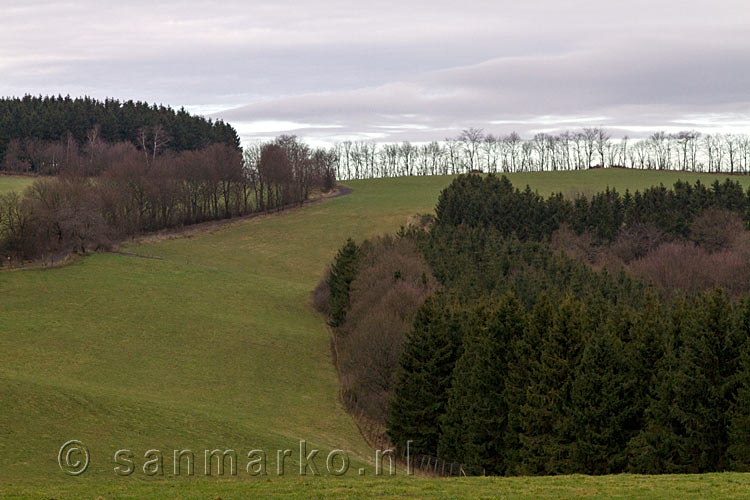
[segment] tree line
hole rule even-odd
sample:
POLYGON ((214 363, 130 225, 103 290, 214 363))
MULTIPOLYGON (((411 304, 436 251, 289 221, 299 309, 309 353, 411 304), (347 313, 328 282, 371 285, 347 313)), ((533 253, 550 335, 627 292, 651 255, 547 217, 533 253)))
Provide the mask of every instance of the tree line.
MULTIPOLYGON (((739 173, 750 173, 750 137, 744 134, 702 134, 693 130, 671 134, 659 130, 645 139, 613 138, 610 132, 600 126, 555 134, 539 133, 526 140, 515 132, 505 135, 494 135, 477 128, 465 129, 458 137, 421 144, 380 144, 362 141, 343 141, 324 152, 332 159, 337 179, 352 179, 422 175, 455 175, 479 170, 488 173, 579 170, 600 167, 623 167, 641 169, 739 173)), ((142 102, 62 97, 27 97, 0 99, 0 168, 6 171, 57 174, 69 164, 77 164, 76 151, 85 156, 95 154, 99 143, 129 142, 146 154, 156 155, 165 150, 176 152, 199 149, 218 142, 239 148, 240 141, 235 129, 229 124, 191 115, 186 111, 142 102)))
POLYGON ((166 150, 177 152, 202 149, 217 142, 239 149, 240 142, 236 130, 229 124, 191 115, 183 108, 176 110, 169 107, 132 100, 122 102, 113 98, 100 101, 89 97, 75 98, 58 96, 38 97, 27 95, 22 98, 0 98, 0 165, 5 171, 57 174, 72 162, 77 162, 75 155, 80 151, 83 156, 95 155, 103 143, 110 144, 128 142, 146 154, 156 155, 166 150))
POLYGON ((577 131, 565 131, 558 134, 539 133, 526 140, 515 132, 507 135, 495 135, 476 128, 465 130, 457 137, 421 144, 406 142, 399 144, 379 144, 362 141, 348 141, 335 145, 333 149, 338 159, 337 178, 352 179, 422 175, 454 175, 476 171, 499 173, 582 170, 600 167, 619 167, 639 169, 705 172, 750 173, 750 137, 743 134, 702 134, 693 130, 676 133, 655 132, 645 139, 633 139, 626 137, 615 139, 605 128, 587 128, 577 131))
MULTIPOLYGON (((481 474, 653 473, 746 470, 750 467, 750 343, 750 299, 706 284, 702 289, 664 289, 631 275, 628 268, 599 268, 550 246, 561 229, 588 235, 603 249, 630 239, 633 247, 642 244, 641 229, 659 230, 669 242, 684 241, 721 253, 722 236, 706 228, 717 225, 716 214, 734 215, 741 224, 729 229, 746 234, 750 195, 732 180, 712 185, 677 183, 671 190, 661 186, 622 196, 610 188, 589 198, 569 200, 558 194, 544 198, 528 189, 518 190, 505 177, 462 175, 441 193, 434 217, 425 216, 415 225, 401 230, 389 248, 402 257, 377 258, 379 244, 348 242, 335 258, 329 273, 316 292, 316 304, 329 315, 335 336, 352 352, 366 352, 368 370, 340 372, 346 406, 380 425, 400 450, 411 440, 411 451, 465 464, 466 472, 481 474), (364 301, 376 306, 365 312, 358 306, 364 301)), ((750 280, 747 268, 739 279, 750 280)), ((690 260, 678 264, 690 268, 690 260)))
POLYGON ((727 178, 722 183, 717 179, 710 187, 698 181, 693 184, 678 180, 671 189, 662 185, 650 187, 642 191, 620 193, 611 187, 590 197, 580 196, 571 199, 557 193, 545 198, 527 187, 522 191, 514 187, 507 177, 464 175, 458 177, 440 194, 436 208, 437 226, 493 227, 505 236, 516 235, 522 239, 547 240, 562 224, 566 224, 579 234, 588 231, 602 241, 613 241, 621 232, 646 225, 673 236, 687 236, 694 219, 709 209, 720 209, 735 213, 746 223, 750 225, 750 190, 745 192, 740 183, 727 178))
POLYGON ((330 158, 325 151, 313 150, 293 137, 284 136, 245 151, 220 142, 199 149, 174 152, 169 150, 144 152, 129 142, 99 143, 95 152, 88 151, 56 177, 38 179, 23 194, 11 193, 0 197, 0 254, 5 264, 107 248, 120 239, 141 233, 271 210, 279 210, 290 205, 304 203, 314 190, 329 191, 336 185, 330 158))

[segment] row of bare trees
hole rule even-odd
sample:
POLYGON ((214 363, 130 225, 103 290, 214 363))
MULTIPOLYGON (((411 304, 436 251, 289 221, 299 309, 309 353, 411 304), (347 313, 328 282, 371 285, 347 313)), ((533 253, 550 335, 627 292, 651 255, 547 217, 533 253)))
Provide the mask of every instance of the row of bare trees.
POLYGON ((335 145, 333 150, 337 160, 337 178, 343 179, 427 175, 453 175, 474 170, 497 173, 580 170, 598 167, 623 167, 639 169, 738 173, 750 173, 750 136, 739 134, 702 134, 693 130, 672 134, 657 132, 644 139, 615 138, 604 128, 585 128, 579 131, 566 131, 559 134, 540 133, 529 139, 523 139, 516 132, 501 137, 486 133, 481 129, 473 128, 461 132, 460 137, 420 144, 405 142, 398 144, 382 144, 348 141, 335 145))
MULTIPOLYGON (((271 142, 251 147, 244 152, 222 143, 216 143, 202 149, 177 153, 159 151, 157 141, 151 150, 147 145, 141 150, 129 142, 111 144, 94 141, 96 152, 91 154, 86 145, 79 150, 73 145, 60 156, 56 177, 38 179, 23 194, 13 193, 0 197, 0 252, 4 262, 37 259, 48 256, 106 248, 119 239, 140 233, 270 210, 280 210, 288 205, 304 203, 314 190, 328 191, 335 186, 333 158, 329 151, 313 150, 293 137, 285 136, 271 142), (90 169, 92 156, 101 168, 90 169), (66 152, 73 160, 63 163, 66 152)), ((42 143, 40 147, 54 150, 59 143, 42 143)))

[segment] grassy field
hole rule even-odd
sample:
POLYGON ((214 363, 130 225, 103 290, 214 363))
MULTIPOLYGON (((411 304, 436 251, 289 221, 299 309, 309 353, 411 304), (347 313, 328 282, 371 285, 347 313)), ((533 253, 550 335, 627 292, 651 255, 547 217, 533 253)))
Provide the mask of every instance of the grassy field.
POLYGON ((10 176, 0 175, 0 195, 13 191, 21 192, 34 181, 34 177, 18 176, 10 176))
MULTIPOLYGON (((336 373, 331 365, 327 327, 309 305, 309 294, 345 237, 358 238, 396 230, 412 213, 432 211, 440 190, 451 181, 447 176, 346 182, 354 193, 280 214, 249 219, 184 238, 131 243, 119 253, 88 255, 63 268, 0 272, 0 495, 15 498, 108 498, 369 497, 495 497, 504 495, 525 498, 745 498, 750 484, 750 476, 739 474, 645 478, 639 476, 439 480, 404 478, 386 480, 370 479, 374 455, 338 402, 336 373), (175 478, 152 481, 138 470, 129 478, 117 478, 114 473, 113 453, 122 448, 132 450, 139 468, 148 449, 162 450, 166 470, 172 470, 172 449, 195 450, 198 469, 203 467, 203 449, 235 449, 240 457, 238 479, 175 478), (287 478, 275 477, 275 449, 290 448, 297 457, 300 439, 323 451, 317 465, 323 469, 327 451, 338 447, 348 453, 353 465, 347 478, 297 478, 293 459, 287 462, 287 478), (66 476, 57 465, 58 448, 69 439, 79 439, 91 449, 91 465, 85 475, 66 476), (268 453, 269 478, 248 479, 245 454, 256 447, 268 453), (361 467, 366 477, 357 477, 361 467)), ((618 170, 552 174, 512 175, 514 184, 530 184, 541 192, 592 192, 607 185, 632 189, 698 176, 618 170)), ((748 187, 750 178, 738 178, 748 187)), ((709 183, 716 177, 702 176, 709 183)))
POLYGON ((193 500, 232 499, 342 499, 350 500, 372 498, 386 499, 399 498, 454 499, 572 500, 576 499, 679 500, 747 500, 750 487, 750 474, 721 473, 716 474, 669 476, 646 476, 624 475, 591 477, 587 476, 428 479, 413 477, 380 479, 366 478, 275 478, 244 481, 238 480, 211 481, 203 480, 187 481, 127 482, 100 482, 95 485, 87 484, 34 486, 23 489, 10 490, 13 498, 20 500, 45 498, 66 499, 106 499, 141 500, 145 498, 193 500))

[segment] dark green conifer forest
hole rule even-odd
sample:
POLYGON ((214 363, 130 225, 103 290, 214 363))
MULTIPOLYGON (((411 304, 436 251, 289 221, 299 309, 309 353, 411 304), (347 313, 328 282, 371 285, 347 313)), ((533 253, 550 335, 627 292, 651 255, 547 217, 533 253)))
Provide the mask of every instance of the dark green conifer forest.
MULTIPOLYGON (((4 163, 9 147, 14 140, 19 142, 14 149, 31 149, 38 149, 42 146, 71 139, 81 146, 93 139, 92 133, 97 133, 97 139, 109 143, 129 142, 142 149, 145 143, 153 144, 155 128, 163 134, 163 138, 156 137, 157 144, 163 141, 164 148, 176 152, 201 149, 215 143, 221 143, 239 149, 240 141, 235 129, 229 124, 189 114, 185 109, 175 110, 166 106, 131 100, 122 102, 115 99, 97 100, 89 97, 77 98, 54 96, 36 97, 28 95, 21 98, 0 98, 0 166, 4 163)), ((41 165, 32 165, 33 171, 38 171, 41 165)))
MULTIPOLYGON (((474 474, 517 475, 707 472, 750 468, 750 343, 750 301, 741 292, 716 285, 694 290, 660 286, 633 274, 628 264, 615 269, 591 264, 551 245, 562 230, 587 239, 598 252, 629 241, 643 259, 656 249, 641 242, 644 229, 660 236, 658 245, 709 245, 701 228, 706 214, 721 213, 742 221, 738 232, 745 234, 750 218, 750 194, 731 181, 711 185, 678 183, 671 189, 661 186, 623 195, 610 188, 589 198, 567 199, 558 194, 545 199, 529 189, 518 190, 504 177, 470 175, 458 177, 440 196, 431 226, 405 229, 397 237, 415 241, 439 285, 414 312, 410 330, 403 334, 398 365, 392 366, 392 387, 383 424, 394 446, 403 451, 409 441, 412 454, 424 454, 459 463, 474 474)), ((691 261, 676 263, 689 271, 691 261)), ((346 310, 338 322, 346 325, 346 310)))

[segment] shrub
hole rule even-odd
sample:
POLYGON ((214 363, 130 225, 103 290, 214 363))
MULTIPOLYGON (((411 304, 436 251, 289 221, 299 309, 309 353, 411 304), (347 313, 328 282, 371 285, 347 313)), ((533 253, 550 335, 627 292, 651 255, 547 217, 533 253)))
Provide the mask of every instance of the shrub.
POLYGON ((366 416, 375 422, 383 423, 387 410, 403 341, 411 327, 415 313, 429 293, 436 289, 436 282, 415 243, 409 238, 384 237, 362 243, 358 271, 350 286, 349 307, 343 322, 334 334, 334 345, 341 382, 342 396, 348 408, 366 416))
POLYGON ((561 224, 560 228, 551 234, 550 245, 553 249, 564 251, 569 256, 590 264, 597 262, 597 247, 595 243, 595 239, 590 233, 585 231, 580 234, 576 233, 568 224, 561 224))
POLYGON ((725 287, 734 297, 750 293, 750 234, 746 232, 737 235, 734 247, 710 253, 704 248, 689 242, 678 242, 666 243, 643 258, 630 263, 630 271, 645 281, 650 281, 660 289, 668 293, 696 293, 718 286, 725 287))
POLYGON ((739 214, 731 211, 711 208, 707 210, 693 221, 690 230, 690 239, 709 252, 716 252, 731 247, 737 238, 744 230, 744 224, 739 214))
POLYGON ((664 233, 655 227, 644 223, 638 223, 628 228, 624 229, 610 247, 610 252, 626 263, 643 257, 656 248, 664 241, 665 237, 664 233))
POLYGON ((323 278, 319 282, 312 293, 312 303, 315 310, 324 315, 328 316, 330 312, 330 290, 328 283, 331 271, 330 266, 326 271, 323 278))

